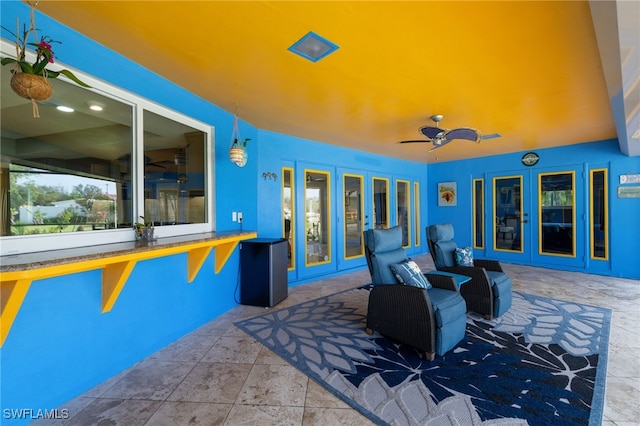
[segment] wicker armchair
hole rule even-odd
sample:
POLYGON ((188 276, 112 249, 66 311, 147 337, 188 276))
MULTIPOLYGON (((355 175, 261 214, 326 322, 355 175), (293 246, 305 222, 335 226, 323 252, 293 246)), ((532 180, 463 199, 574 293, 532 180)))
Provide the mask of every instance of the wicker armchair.
POLYGON ((437 270, 454 273, 471 277, 471 281, 464 284, 461 288, 461 293, 465 300, 469 310, 480 314, 489 319, 501 316, 512 306, 512 281, 504 272, 499 262, 494 260, 478 259, 473 258, 473 266, 461 266, 456 264, 455 257, 455 250, 457 246, 454 240, 454 230, 450 223, 445 224, 431 225, 427 227, 427 241, 430 252, 437 270))
POLYGON ((381 230, 368 230, 364 232, 366 259, 374 285, 369 296, 366 332, 372 334, 375 330, 384 336, 417 348, 427 359, 433 360, 436 354, 441 356, 453 348, 464 338, 466 329, 466 304, 460 294, 455 280, 449 276, 425 274, 432 288, 426 289, 400 284, 391 270, 390 266, 407 260, 402 245, 402 229, 398 227, 381 230))

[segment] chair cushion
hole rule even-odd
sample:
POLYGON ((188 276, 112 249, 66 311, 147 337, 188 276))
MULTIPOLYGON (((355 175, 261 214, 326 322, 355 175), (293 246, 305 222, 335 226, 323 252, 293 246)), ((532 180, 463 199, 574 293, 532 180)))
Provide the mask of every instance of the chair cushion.
POLYGON ((435 314, 438 327, 446 326, 449 323, 457 321, 460 317, 465 318, 466 316, 466 303, 459 293, 449 290, 437 288, 433 288, 428 291, 435 314))
POLYGON ((443 224, 429 225, 429 239, 435 243, 443 241, 450 241, 454 239, 454 230, 452 224, 448 223, 443 224))
POLYGON ((455 258, 454 254, 457 247, 456 242, 451 240, 449 241, 444 241, 438 242, 434 244, 435 258, 434 263, 437 268, 446 267, 450 267, 455 266, 455 258))
POLYGON ((493 271, 487 271, 487 273, 491 282, 494 296, 494 310, 493 315, 497 318, 506 312, 512 306, 512 283, 510 277, 503 272, 493 271))
POLYGON ((398 282, 389 265, 402 263, 407 260, 404 248, 397 248, 396 250, 381 252, 376 252, 371 255, 371 260, 373 272, 372 281, 373 285, 386 284, 398 284, 398 282))
POLYGON ((392 264, 390 267, 396 278, 401 284, 413 286, 426 289, 431 289, 431 285, 416 263, 412 259, 398 264, 392 264))
POLYGON ((473 258, 473 249, 469 246, 462 248, 456 248, 454 252, 455 254, 455 261, 457 265, 462 266, 469 266, 474 267, 473 258))
POLYGON ((494 294, 498 296, 507 292, 511 292, 512 285, 511 280, 509 276, 502 272, 496 271, 492 271, 486 270, 487 274, 491 282, 494 294))
POLYGON ((399 226, 395 226, 387 229, 376 229, 365 233, 365 237, 367 240, 365 243, 371 252, 376 253, 389 251, 397 249, 402 246, 402 228, 399 226))

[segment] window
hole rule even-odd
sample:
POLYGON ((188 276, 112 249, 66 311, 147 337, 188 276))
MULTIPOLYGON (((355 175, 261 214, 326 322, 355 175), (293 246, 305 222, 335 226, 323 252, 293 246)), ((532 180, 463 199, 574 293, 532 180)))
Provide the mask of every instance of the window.
POLYGON ((397 225, 400 225, 402 229, 403 240, 402 245, 406 248, 411 245, 410 236, 411 223, 410 222, 410 195, 409 182, 402 180, 396 180, 396 198, 397 212, 397 225))
POLYGON ((284 221, 283 222, 283 236, 288 240, 288 269, 290 270, 294 269, 295 261, 295 243, 294 234, 291 229, 295 229, 294 200, 293 169, 288 167, 283 167, 282 172, 282 204, 284 221))
POLYGON ((362 213, 364 209, 363 188, 363 177, 358 175, 344 174, 343 181, 344 211, 343 210, 344 242, 345 246, 344 251, 344 257, 347 259, 364 256, 364 248, 362 218, 362 213))
POLYGON ((420 197, 419 182, 414 182, 414 219, 415 217, 414 224, 414 239, 416 247, 420 246, 421 242, 421 233, 420 210, 420 197))
POLYGON ((474 242, 474 248, 480 249, 484 249, 484 179, 473 179, 473 202, 474 210, 473 214, 474 218, 473 226, 474 242))
POLYGON ((595 169, 590 171, 590 204, 591 258, 601 260, 608 260, 608 218, 607 169, 595 169))
POLYGON ((539 175, 540 197, 540 215, 541 219, 539 232, 540 238, 540 252, 546 254, 575 256, 575 228, 574 172, 562 172, 560 173, 545 173, 539 175))
POLYGON ((373 178, 373 205, 374 229, 385 229, 389 227, 388 223, 389 199, 388 192, 389 180, 385 178, 373 178))
POLYGON ((54 89, 54 98, 39 105, 40 118, 33 118, 31 102, 16 95, 10 87, 11 72, 2 72, 0 86, 2 101, 0 187, 3 200, 0 227, 2 255, 135 240, 132 225, 142 217, 163 229, 155 231, 158 237, 213 230, 211 186, 212 167, 206 159, 210 156, 212 130, 209 126, 171 111, 84 75, 78 77, 94 86, 90 89, 82 88, 62 78, 49 80, 54 89), (56 106, 72 107, 73 112, 61 112, 56 106))

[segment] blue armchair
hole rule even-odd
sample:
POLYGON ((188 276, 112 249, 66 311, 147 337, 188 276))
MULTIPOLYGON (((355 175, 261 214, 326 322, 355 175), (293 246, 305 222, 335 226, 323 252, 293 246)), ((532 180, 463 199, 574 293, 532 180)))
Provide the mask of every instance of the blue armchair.
POLYGON ((433 360, 436 354, 441 356, 453 348, 464 338, 466 329, 466 305, 453 278, 443 275, 420 274, 416 272, 418 281, 428 283, 431 288, 424 288, 411 285, 400 284, 391 268, 392 265, 406 266, 408 260, 402 247, 402 228, 398 226, 389 229, 364 231, 365 252, 368 266, 374 285, 369 296, 366 332, 370 334, 376 331, 385 336, 417 348, 427 359, 433 360))
POLYGON ((464 284, 461 289, 461 293, 465 300, 469 309, 482 315, 489 319, 503 315, 512 305, 512 281, 504 272, 499 262, 494 260, 478 259, 473 259, 473 266, 462 266, 456 263, 455 252, 458 247, 454 240, 454 229, 450 223, 443 224, 431 225, 427 227, 427 239, 430 252, 437 270, 450 272, 471 277, 471 281, 464 284))

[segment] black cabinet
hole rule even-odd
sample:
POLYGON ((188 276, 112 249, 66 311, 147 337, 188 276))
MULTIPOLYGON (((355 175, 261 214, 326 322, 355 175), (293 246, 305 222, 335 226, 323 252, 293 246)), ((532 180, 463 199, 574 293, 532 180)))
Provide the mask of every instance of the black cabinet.
POLYGON ((288 249, 287 240, 283 238, 257 238, 242 241, 240 248, 240 304, 273 307, 288 296, 288 279, 287 275, 288 261, 288 249))

